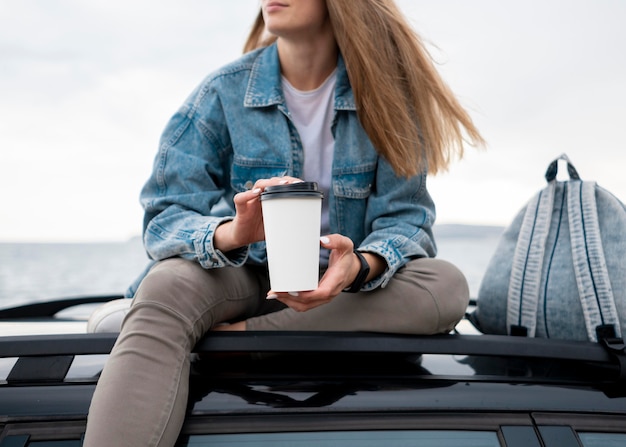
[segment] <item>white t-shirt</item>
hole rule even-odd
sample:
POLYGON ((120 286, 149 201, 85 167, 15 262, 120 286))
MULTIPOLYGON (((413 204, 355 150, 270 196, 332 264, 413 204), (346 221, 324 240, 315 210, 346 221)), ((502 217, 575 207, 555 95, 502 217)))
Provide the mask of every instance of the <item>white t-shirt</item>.
MULTIPOLYGON (((332 166, 334 146, 334 139, 331 131, 331 127, 334 111, 334 94, 336 79, 336 69, 324 83, 314 90, 306 91, 296 90, 283 76, 282 84, 286 102, 292 120, 299 134, 304 150, 303 181, 316 181, 324 196, 322 203, 321 234, 328 234, 330 230, 329 226, 328 199, 332 173, 332 166)), ((322 249, 322 263, 327 264, 328 253, 322 249)))

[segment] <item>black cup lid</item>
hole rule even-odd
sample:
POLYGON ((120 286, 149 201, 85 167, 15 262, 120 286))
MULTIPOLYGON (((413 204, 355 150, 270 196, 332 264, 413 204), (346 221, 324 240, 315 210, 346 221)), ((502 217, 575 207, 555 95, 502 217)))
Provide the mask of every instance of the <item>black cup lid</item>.
POLYGON ((280 185, 267 186, 261 196, 262 199, 271 196, 322 196, 322 193, 319 191, 317 182, 299 182, 295 183, 292 183, 280 185))
POLYGON ((318 192, 318 186, 317 182, 298 182, 296 183, 291 183, 279 185, 269 186, 265 188, 264 193, 286 192, 297 191, 311 191, 318 192))

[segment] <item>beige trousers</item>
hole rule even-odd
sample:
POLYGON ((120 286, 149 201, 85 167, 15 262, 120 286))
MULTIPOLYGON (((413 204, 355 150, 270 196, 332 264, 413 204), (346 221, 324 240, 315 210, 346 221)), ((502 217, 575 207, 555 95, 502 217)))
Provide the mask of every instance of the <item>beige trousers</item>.
POLYGON ((432 334, 450 331, 463 316, 469 299, 468 285, 464 276, 456 267, 445 261, 427 258, 413 260, 397 272, 385 288, 356 294, 342 293, 329 303, 306 312, 296 312, 264 297, 269 289, 266 271, 259 267, 226 268, 206 270, 194 262, 174 258, 157 263, 142 282, 122 326, 122 330, 100 377, 91 404, 84 443, 85 447, 113 446, 120 447, 174 446, 184 419, 187 404, 191 349, 204 334, 219 323, 247 319, 247 330, 298 330, 365 331, 414 334, 432 334))

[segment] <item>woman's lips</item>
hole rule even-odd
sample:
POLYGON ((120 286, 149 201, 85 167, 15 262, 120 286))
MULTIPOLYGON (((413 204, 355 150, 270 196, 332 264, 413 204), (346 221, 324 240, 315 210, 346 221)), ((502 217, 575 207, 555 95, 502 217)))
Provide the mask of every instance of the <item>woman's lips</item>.
POLYGON ((266 8, 265 8, 267 13, 274 12, 281 10, 287 7, 287 5, 283 3, 277 2, 271 2, 267 4, 266 8))

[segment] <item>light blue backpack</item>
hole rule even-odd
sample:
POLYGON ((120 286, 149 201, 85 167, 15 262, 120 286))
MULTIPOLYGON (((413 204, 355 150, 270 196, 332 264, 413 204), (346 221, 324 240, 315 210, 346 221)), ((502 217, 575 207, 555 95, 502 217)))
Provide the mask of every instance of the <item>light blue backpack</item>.
POLYGON ((565 154, 550 163, 545 175, 548 185, 531 199, 504 232, 479 287, 476 310, 470 315, 470 319, 482 333, 517 335, 548 338, 597 341, 604 338, 624 337, 626 330, 626 208, 619 199, 592 181, 583 181, 565 154), (567 168, 569 181, 556 181, 560 160, 567 168))

